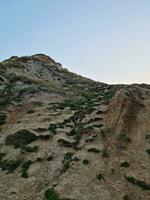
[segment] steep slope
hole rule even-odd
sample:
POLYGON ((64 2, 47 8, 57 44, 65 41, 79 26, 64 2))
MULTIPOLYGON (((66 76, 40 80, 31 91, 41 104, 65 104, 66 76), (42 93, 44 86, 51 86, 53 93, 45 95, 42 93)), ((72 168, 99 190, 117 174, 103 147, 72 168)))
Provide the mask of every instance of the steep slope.
POLYGON ((145 84, 139 85, 109 85, 93 81, 70 72, 48 56, 41 54, 23 57, 13 57, 0 63, 0 174, 1 179, 0 186, 0 199, 27 200, 95 200, 128 200, 132 199, 139 200, 148 200, 150 195, 150 125, 149 121, 150 117, 150 86, 145 84))

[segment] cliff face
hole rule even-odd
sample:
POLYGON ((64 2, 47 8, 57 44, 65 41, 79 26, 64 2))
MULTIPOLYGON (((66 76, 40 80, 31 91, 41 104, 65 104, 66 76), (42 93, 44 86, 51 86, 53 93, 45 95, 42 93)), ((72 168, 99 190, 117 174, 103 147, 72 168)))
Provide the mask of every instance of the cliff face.
POLYGON ((0 63, 0 175, 1 179, 0 184, 0 199, 5 200, 9 199, 18 200, 41 200, 45 199, 52 200, 131 200, 148 200, 150 195, 150 121, 150 86, 145 84, 137 85, 109 85, 102 83, 93 81, 70 72, 48 56, 41 54, 23 57, 13 57, 0 63))

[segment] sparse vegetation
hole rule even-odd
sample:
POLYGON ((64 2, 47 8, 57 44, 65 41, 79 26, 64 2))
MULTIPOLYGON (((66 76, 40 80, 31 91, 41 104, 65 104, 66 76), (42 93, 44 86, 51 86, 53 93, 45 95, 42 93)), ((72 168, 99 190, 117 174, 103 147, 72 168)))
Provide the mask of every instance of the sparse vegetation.
POLYGON ((33 152, 37 152, 38 150, 38 146, 32 146, 34 147, 30 146, 23 146, 22 149, 23 151, 31 153, 33 152))
POLYGON ((47 135, 39 135, 38 138, 42 140, 47 140, 52 136, 49 134, 45 134, 47 135))
POLYGON ((6 137, 5 142, 6 145, 11 145, 15 147, 13 148, 21 148, 25 146, 26 145, 30 144, 32 142, 37 140, 39 138, 36 135, 28 130, 24 129, 21 130, 13 134, 6 137))
POLYGON ((138 180, 131 176, 125 176, 125 178, 126 180, 134 185, 136 185, 144 190, 150 190, 150 184, 145 183, 144 181, 138 180))
POLYGON ((0 153, 0 163, 2 159, 6 154, 4 153, 0 153))
POLYGON ((92 147, 88 149, 88 152, 99 153, 100 151, 100 150, 94 147, 92 147))
POLYGON ((26 178, 28 178, 28 173, 27 173, 29 168, 32 163, 32 161, 30 160, 26 161, 24 161, 21 166, 21 177, 26 178))
POLYGON ((1 112, 0 115, 0 126, 4 125, 6 120, 7 116, 6 114, 1 112))
POLYGON ((146 152, 149 156, 150 154, 150 149, 147 149, 146 152))
POLYGON ((48 128, 48 129, 51 133, 56 134, 57 133, 56 128, 57 130, 57 125, 55 124, 50 124, 48 128))
POLYGON ((88 163, 89 165, 89 160, 88 159, 84 159, 83 162, 83 164, 87 165, 88 163))
POLYGON ((38 133, 47 131, 47 128, 43 128, 39 127, 33 130, 37 132, 38 132, 38 133))
POLYGON ((126 161, 125 161, 121 163, 120 166, 126 168, 128 168, 130 166, 128 162, 126 161))
POLYGON ((105 180, 104 176, 100 173, 96 175, 96 177, 99 181, 104 180, 105 182, 105 180))
POLYGON ((34 101, 32 102, 34 106, 39 107, 40 107, 44 104, 40 101, 34 101))
POLYGON ((28 110, 27 113, 27 114, 31 114, 35 113, 35 110, 31 109, 32 110, 28 110))
POLYGON ((123 194, 122 200, 129 200, 129 197, 126 193, 124 196, 123 194))
POLYGON ((45 191, 45 196, 46 200, 59 200, 59 195, 56 193, 54 189, 49 189, 45 191))
POLYGON ((19 167, 22 162, 23 161, 19 159, 17 160, 8 160, 0 161, 0 167, 3 171, 7 171, 7 173, 12 173, 19 167))
POLYGON ((64 157, 63 161, 62 162, 63 166, 61 172, 64 173, 65 173, 70 166, 70 164, 72 160, 73 153, 71 152, 69 152, 65 154, 64 157))
POLYGON ((74 141, 70 141, 63 138, 61 138, 57 140, 58 143, 65 147, 71 147, 71 148, 75 146, 76 144, 76 142, 74 141))

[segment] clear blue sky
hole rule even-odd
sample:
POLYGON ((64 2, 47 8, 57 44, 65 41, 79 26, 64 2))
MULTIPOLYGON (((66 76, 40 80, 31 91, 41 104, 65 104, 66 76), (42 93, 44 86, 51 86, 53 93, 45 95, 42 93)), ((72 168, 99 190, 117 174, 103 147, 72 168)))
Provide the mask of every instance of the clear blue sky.
POLYGON ((62 63, 64 67, 79 74, 104 82, 111 83, 124 83, 145 82, 150 83, 150 0, 0 0, 0 61, 14 55, 22 56, 23 55, 31 55, 37 53, 44 53, 52 57, 57 61, 62 63))

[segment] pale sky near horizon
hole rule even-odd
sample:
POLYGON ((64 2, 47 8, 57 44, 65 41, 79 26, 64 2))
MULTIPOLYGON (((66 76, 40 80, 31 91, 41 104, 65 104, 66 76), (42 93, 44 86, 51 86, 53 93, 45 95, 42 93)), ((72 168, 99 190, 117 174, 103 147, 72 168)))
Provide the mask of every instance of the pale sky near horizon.
POLYGON ((11 56, 16 55, 20 56, 41 53, 47 54, 58 62, 62 63, 63 66, 76 73, 102 82, 111 83, 150 83, 150 0, 0 0, 0 59, 1 61, 11 56))

